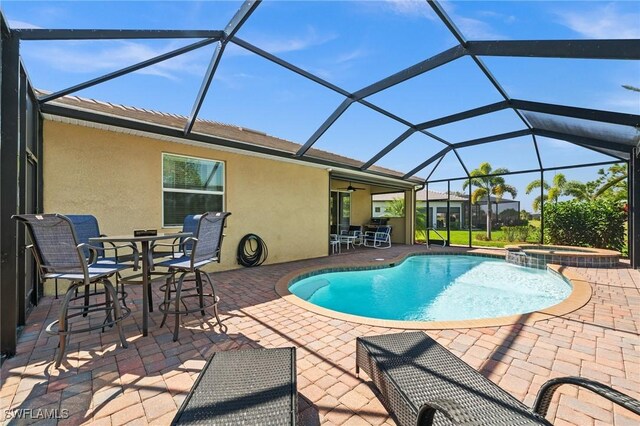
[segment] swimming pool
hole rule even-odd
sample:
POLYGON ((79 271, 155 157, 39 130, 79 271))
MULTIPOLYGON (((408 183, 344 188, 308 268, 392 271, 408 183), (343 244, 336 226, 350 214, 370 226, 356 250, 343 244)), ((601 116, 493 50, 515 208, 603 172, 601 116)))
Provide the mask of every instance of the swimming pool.
POLYGON ((549 271, 516 266, 499 259, 475 256, 453 255, 411 256, 397 266, 379 269, 323 273, 298 280, 289 286, 289 291, 303 300, 330 310, 363 317, 389 320, 412 321, 449 321, 492 318, 533 312, 559 303, 568 297, 572 289, 568 282, 556 274, 549 271))

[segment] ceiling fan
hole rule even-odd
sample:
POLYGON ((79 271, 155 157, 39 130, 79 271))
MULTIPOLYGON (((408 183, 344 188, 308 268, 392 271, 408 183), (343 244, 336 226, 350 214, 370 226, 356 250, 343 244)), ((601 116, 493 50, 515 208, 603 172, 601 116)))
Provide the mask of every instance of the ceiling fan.
POLYGON ((349 186, 345 188, 337 188, 340 190, 345 190, 348 192, 354 192, 358 190, 363 190, 366 188, 356 187, 352 186, 352 184, 353 183, 349 182, 349 186))

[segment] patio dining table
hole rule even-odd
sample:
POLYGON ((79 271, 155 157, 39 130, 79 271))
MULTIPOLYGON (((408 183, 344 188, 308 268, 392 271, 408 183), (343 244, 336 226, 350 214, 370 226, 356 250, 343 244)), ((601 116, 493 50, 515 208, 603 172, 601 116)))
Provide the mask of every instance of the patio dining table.
POLYGON ((151 266, 150 252, 151 242, 163 240, 172 240, 176 238, 183 238, 192 236, 192 233, 186 232, 181 232, 177 233, 159 233, 156 235, 149 235, 139 236, 133 235, 107 236, 92 238, 89 241, 93 243, 104 242, 118 243, 129 242, 134 244, 141 243, 142 271, 142 285, 143 289, 142 316, 142 326, 143 336, 148 336, 148 330, 149 300, 148 296, 151 290, 150 285, 150 272, 151 266))

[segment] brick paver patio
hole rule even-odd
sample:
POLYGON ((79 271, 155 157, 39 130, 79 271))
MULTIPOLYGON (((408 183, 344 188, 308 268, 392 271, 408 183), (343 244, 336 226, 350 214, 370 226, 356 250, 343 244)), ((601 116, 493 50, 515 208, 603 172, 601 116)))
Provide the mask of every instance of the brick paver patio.
MULTIPOLYGON (((214 274, 221 300, 222 317, 229 331, 221 335, 208 315, 203 323, 199 316, 186 316, 177 344, 173 342, 169 327, 159 328, 162 315, 156 309, 150 316, 150 336, 142 337, 140 329, 141 290, 134 286, 128 287, 133 313, 123 322, 130 348, 123 349, 116 345, 117 333, 111 331, 72 336, 67 355, 60 371, 52 367, 58 338, 47 335, 42 329, 57 315, 59 300, 47 297, 33 311, 19 341, 16 356, 4 362, 1 371, 0 405, 6 423, 10 423, 10 410, 48 408, 69 416, 58 424, 122 425, 127 424, 169 424, 211 352, 256 347, 297 346, 297 362, 300 423, 304 425, 394 424, 366 377, 355 378, 355 337, 398 331, 327 318, 286 302, 275 293, 274 286, 279 278, 297 269, 314 266, 371 261, 380 257, 389 259, 424 247, 397 246, 383 251, 369 249, 322 258, 214 274)), ((530 406, 542 382, 552 377, 578 375, 601 381, 640 399, 640 294, 640 272, 624 267, 614 269, 571 269, 587 278, 593 289, 593 297, 587 305, 571 314, 530 324, 486 328, 427 331, 430 335, 487 377, 530 406)), ((561 403, 552 405, 549 416, 558 425, 638 425, 640 419, 589 393, 564 386, 556 398, 561 403)), ((162 299, 156 284, 154 301, 162 299)), ((56 424, 55 420, 41 420, 41 424, 56 424)))

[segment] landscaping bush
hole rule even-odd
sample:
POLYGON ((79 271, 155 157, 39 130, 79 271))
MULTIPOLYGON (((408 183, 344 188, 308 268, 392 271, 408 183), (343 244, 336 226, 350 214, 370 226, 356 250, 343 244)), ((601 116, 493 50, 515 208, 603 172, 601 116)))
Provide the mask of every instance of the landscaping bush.
POLYGON ((505 241, 512 242, 516 241, 521 242, 526 241, 530 231, 530 227, 528 225, 524 226, 503 226, 502 229, 505 241))
POLYGON ((596 199, 589 201, 579 201, 573 200, 554 203, 545 203, 544 210, 545 242, 552 244, 582 246, 622 250, 624 243, 626 213, 614 202, 602 199, 596 199))
POLYGON ((486 234, 484 233, 477 233, 475 234, 474 235, 474 239, 478 241, 490 241, 486 234))
POLYGON ((539 226, 535 226, 529 225, 529 230, 528 237, 526 241, 534 243, 539 244, 541 240, 541 230, 539 226))

